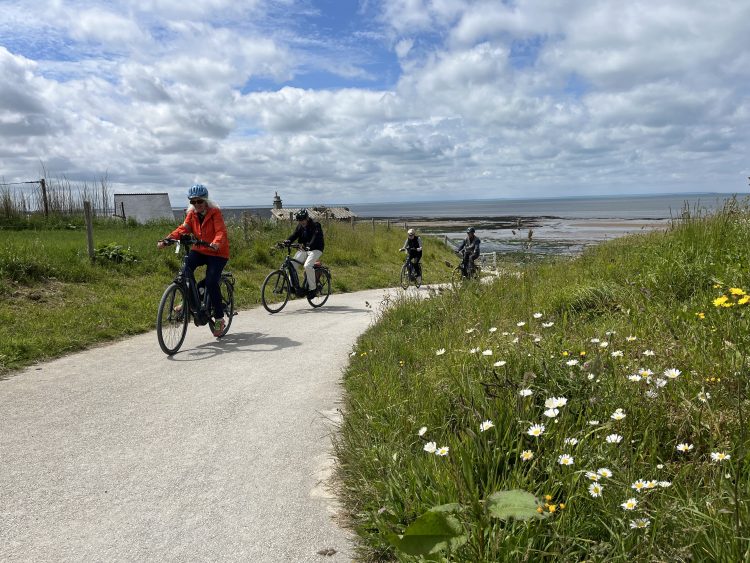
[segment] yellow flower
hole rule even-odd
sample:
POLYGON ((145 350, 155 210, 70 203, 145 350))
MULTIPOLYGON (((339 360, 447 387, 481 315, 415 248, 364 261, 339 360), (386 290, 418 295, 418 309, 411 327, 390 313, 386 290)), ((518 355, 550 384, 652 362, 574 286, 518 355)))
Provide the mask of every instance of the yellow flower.
POLYGON ((549 505, 548 509, 550 513, 554 513, 556 511, 557 507, 557 505, 552 504, 554 505, 549 505))
POLYGON ((722 284, 718 283, 715 283, 713 286, 714 289, 717 289, 722 287, 722 284))
POLYGON ((704 319, 705 317, 705 313, 701 312, 699 312, 695 315, 700 319, 704 319))
POLYGON ((539 513, 543 513, 544 511, 542 507, 540 506, 537 507, 537 512, 539 513))
POLYGON ((746 295, 746 293, 743 289, 735 287, 729 288, 729 292, 733 295, 738 296, 746 295))
POLYGON ((552 500, 552 496, 550 495, 545 495, 545 497, 544 497, 546 501, 548 501, 552 500))
POLYGON ((715 307, 719 307, 723 305, 728 299, 728 297, 724 295, 721 296, 713 300, 713 304, 715 307))
POLYGON ((567 351, 563 351, 562 354, 563 356, 567 356, 569 355, 567 351))
POLYGON ((565 505, 564 503, 560 503, 559 506, 560 510, 561 510, 565 509, 565 505))
POLYGON ((723 308, 730 308, 734 306, 735 304, 731 302, 726 302, 728 303, 722 303, 721 306, 723 308))
POLYGON ((581 351, 579 355, 583 357, 584 356, 586 355, 586 351, 581 351))
POLYGON ((737 304, 742 305, 743 305, 749 302, 750 300, 750 295, 744 295, 744 296, 740 298, 737 302, 737 304))

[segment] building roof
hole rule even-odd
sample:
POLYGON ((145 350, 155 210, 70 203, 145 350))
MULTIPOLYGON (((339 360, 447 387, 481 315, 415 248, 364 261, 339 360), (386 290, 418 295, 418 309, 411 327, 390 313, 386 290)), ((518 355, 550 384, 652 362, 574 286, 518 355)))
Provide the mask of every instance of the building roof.
MULTIPOLYGON (((346 207, 333 207, 317 206, 315 207, 307 208, 309 215, 315 220, 325 219, 346 220, 358 217, 346 207)), ((302 208, 287 208, 275 209, 270 209, 274 220, 290 220, 302 208)))

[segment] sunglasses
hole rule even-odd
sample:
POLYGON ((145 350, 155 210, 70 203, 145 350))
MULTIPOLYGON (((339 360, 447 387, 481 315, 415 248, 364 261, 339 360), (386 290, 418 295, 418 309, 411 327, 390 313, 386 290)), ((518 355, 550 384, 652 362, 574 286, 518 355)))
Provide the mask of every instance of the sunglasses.
POLYGON ((197 204, 201 204, 205 203, 205 200, 203 199, 192 199, 188 201, 190 202, 189 203, 194 205, 197 204))

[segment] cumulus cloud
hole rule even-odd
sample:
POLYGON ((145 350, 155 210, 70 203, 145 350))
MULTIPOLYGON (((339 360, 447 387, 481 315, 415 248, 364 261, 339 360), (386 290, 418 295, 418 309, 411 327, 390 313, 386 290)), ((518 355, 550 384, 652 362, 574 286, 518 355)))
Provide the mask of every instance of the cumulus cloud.
POLYGON ((0 132, 3 142, 0 176, 10 181, 36 177, 41 159, 52 173, 73 177, 96 177, 106 171, 118 187, 175 191, 198 179, 216 186, 224 204, 248 204, 268 201, 270 191, 280 190, 287 201, 305 202, 413 199, 415 189, 429 197, 476 197, 712 189, 730 191, 743 189, 748 173, 750 82, 744 25, 750 15, 747 3, 719 0, 611 3, 600 0, 527 0, 505 3, 490 0, 370 0, 328 12, 328 4, 307 0, 195 0, 148 0, 100 2, 95 0, 7 0, 0 23, 0 132))

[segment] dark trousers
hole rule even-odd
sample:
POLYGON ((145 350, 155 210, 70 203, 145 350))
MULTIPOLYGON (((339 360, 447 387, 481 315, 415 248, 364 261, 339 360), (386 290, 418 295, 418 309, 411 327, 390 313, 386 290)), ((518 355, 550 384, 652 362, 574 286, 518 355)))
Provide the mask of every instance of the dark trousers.
POLYGON ((204 279, 199 284, 204 284, 208 292, 213 309, 215 318, 221 318, 224 314, 219 285, 220 278, 223 270, 229 259, 217 256, 210 256, 191 250, 187 258, 186 266, 193 273, 198 266, 206 266, 206 274, 204 279))

